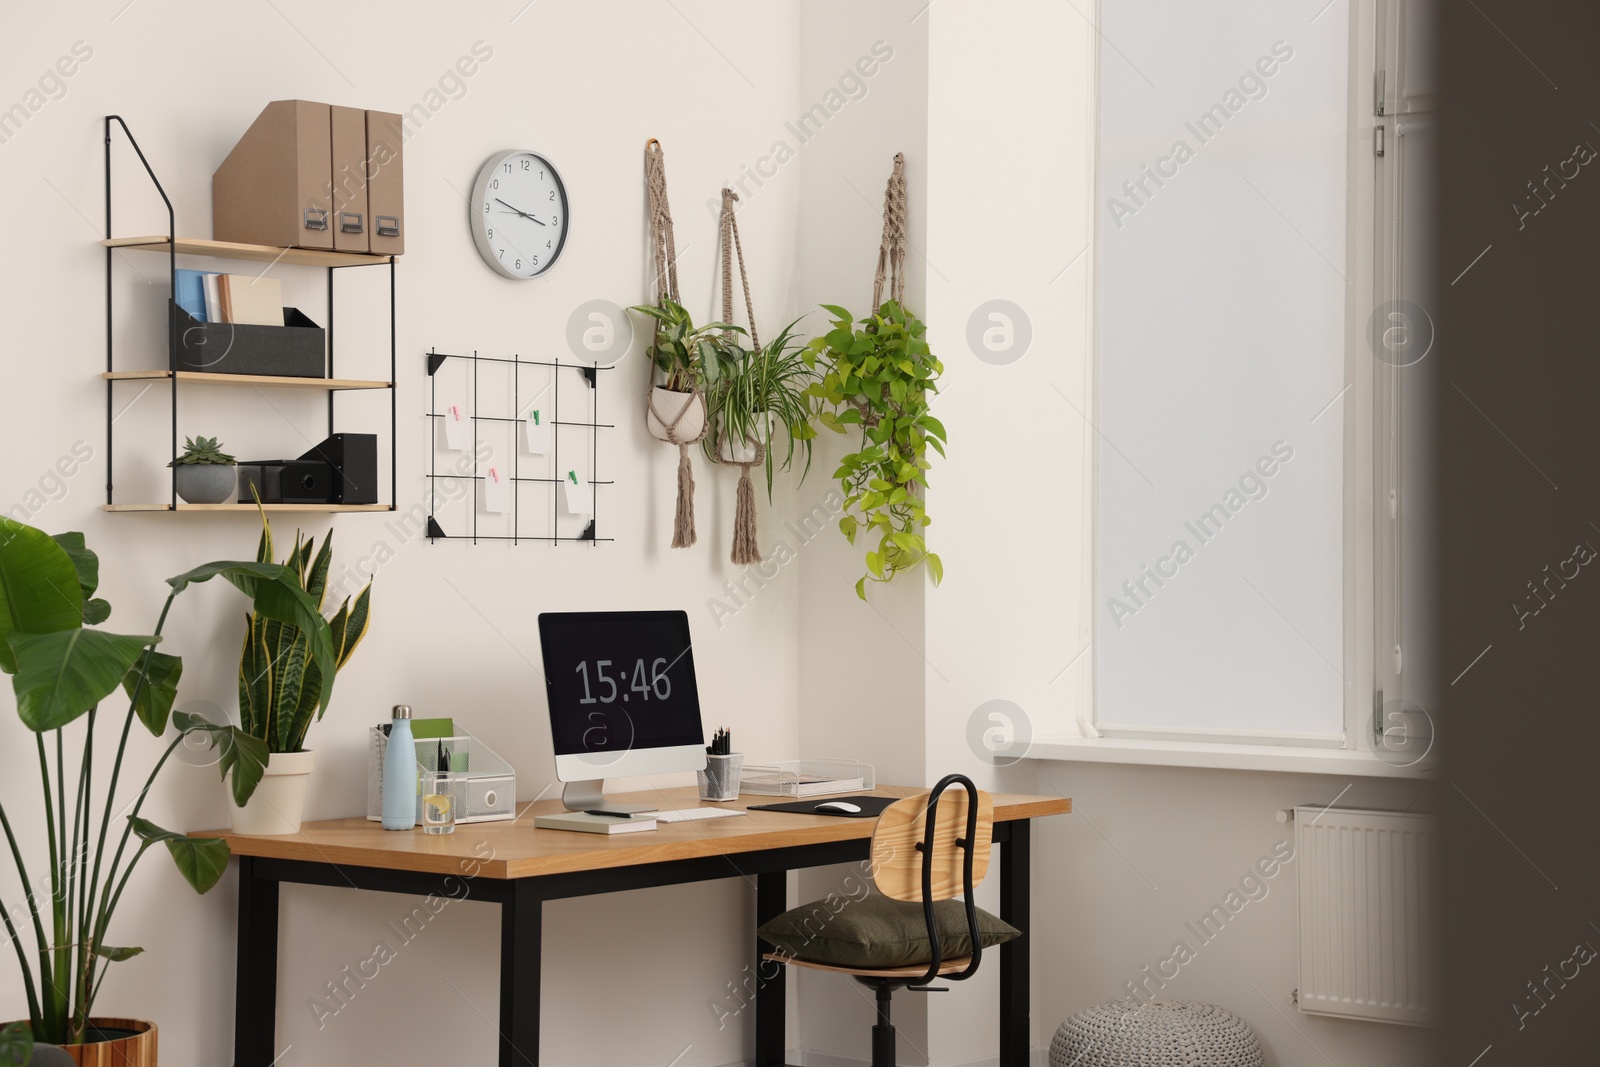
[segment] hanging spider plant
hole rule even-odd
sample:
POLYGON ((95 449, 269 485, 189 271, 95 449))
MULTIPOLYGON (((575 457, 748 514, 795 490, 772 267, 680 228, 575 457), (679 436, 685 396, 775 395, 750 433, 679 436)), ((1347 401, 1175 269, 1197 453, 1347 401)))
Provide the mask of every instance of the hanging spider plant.
POLYGON ((763 463, 770 502, 775 471, 790 470, 798 454, 804 459, 801 481, 809 470, 816 431, 811 425, 812 403, 808 389, 818 377, 804 357, 804 351, 793 336, 798 318, 758 350, 746 350, 729 340, 727 346, 731 357, 722 369, 717 385, 708 395, 715 432, 708 435, 702 445, 709 458, 723 462, 740 459, 742 448, 759 446, 765 450, 763 463))

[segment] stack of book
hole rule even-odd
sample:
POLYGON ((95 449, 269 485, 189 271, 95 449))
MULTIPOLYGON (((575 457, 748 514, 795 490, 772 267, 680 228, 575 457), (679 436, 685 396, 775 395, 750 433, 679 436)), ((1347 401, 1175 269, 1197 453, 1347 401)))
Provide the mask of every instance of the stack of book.
POLYGON ((285 325, 281 283, 273 278, 178 269, 176 303, 198 322, 280 326, 285 325))

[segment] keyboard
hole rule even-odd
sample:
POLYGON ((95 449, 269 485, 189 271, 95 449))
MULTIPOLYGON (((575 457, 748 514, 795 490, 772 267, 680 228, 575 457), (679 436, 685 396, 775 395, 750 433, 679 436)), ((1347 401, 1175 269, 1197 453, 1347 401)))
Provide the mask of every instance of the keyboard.
MULTIPOLYGON (((746 810, 703 807, 696 808, 663 810, 656 812, 653 816, 658 822, 673 823, 713 819, 747 815, 746 810)), ((651 817, 646 814, 640 817, 651 817)))

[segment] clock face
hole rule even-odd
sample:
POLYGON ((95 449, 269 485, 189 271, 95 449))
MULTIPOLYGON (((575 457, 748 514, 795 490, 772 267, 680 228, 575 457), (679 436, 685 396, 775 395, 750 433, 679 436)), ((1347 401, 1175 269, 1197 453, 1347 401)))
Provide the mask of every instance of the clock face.
POLYGON ((530 151, 510 150, 491 156, 478 173, 469 207, 473 236, 480 255, 495 271, 508 278, 523 280, 542 275, 556 262, 562 251, 568 229, 568 205, 564 186, 556 170, 543 157, 530 151))

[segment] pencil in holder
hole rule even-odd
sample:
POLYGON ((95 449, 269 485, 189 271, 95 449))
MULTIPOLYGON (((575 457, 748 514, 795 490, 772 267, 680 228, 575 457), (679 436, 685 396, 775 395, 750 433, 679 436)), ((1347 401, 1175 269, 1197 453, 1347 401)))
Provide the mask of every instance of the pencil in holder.
POLYGON ((739 792, 739 784, 744 758, 742 752, 723 755, 708 755, 706 769, 697 772, 700 799, 704 801, 731 801, 737 799, 739 792))

